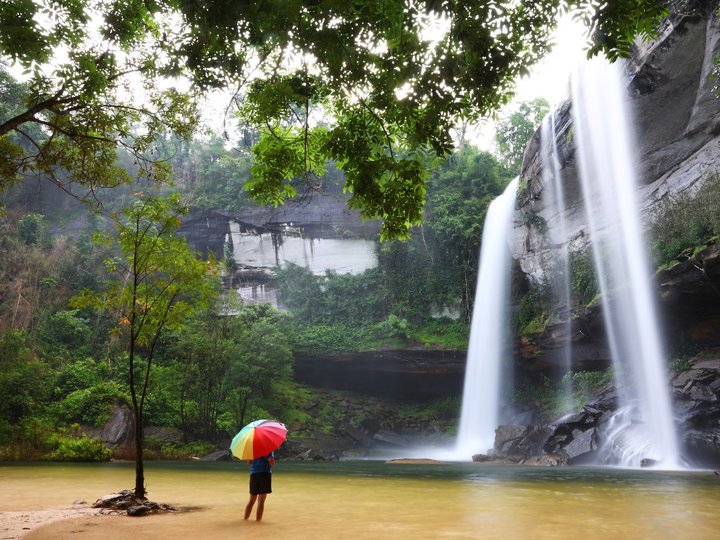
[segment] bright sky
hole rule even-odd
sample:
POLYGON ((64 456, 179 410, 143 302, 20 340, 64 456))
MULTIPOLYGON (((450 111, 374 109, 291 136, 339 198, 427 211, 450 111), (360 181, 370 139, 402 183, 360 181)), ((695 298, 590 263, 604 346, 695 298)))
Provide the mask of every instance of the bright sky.
POLYGON ((559 22, 557 30, 553 35, 554 48, 532 71, 530 76, 519 81, 516 100, 525 101, 540 97, 547 99, 551 106, 565 99, 568 94, 568 87, 570 74, 584 54, 585 40, 583 34, 584 28, 579 24, 574 22, 570 16, 566 15, 559 22))
MULTIPOLYGON (((550 53, 532 69, 530 75, 518 81, 515 98, 500 113, 511 111, 517 107, 519 103, 541 97, 545 98, 549 103, 551 107, 567 99, 571 72, 577 67, 579 60, 584 57, 585 40, 582 25, 573 21, 571 15, 566 15, 558 22, 558 27, 552 39, 555 45, 550 53)), ((470 138, 473 143, 485 150, 492 150, 494 143, 494 124, 490 119, 475 128, 475 132, 470 138)))

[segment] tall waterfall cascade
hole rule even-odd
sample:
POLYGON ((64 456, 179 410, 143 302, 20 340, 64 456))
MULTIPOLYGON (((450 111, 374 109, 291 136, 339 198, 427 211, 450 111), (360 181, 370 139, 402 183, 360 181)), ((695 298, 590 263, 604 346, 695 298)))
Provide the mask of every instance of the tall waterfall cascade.
POLYGON ((466 371, 459 428, 456 443, 455 454, 464 459, 473 454, 486 451, 494 445, 495 430, 499 424, 501 372, 501 366, 508 353, 508 308, 510 288, 511 260, 508 243, 512 222, 519 179, 515 178, 507 187, 503 194, 494 200, 489 207, 484 224, 478 277, 467 356, 466 371))
POLYGON ((600 452, 604 464, 638 467, 644 459, 654 460, 660 468, 679 469, 679 453, 673 418, 665 359, 651 286, 651 269, 646 251, 636 198, 637 182, 635 148, 621 66, 600 58, 582 64, 572 82, 574 136, 580 171, 581 185, 598 280, 602 292, 605 325, 612 356, 619 404, 600 452))

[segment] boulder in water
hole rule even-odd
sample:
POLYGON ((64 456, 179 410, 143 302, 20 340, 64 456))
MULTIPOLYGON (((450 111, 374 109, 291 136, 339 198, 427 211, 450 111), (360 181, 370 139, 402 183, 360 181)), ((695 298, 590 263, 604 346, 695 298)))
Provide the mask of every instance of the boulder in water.
POLYGON ((563 449, 569 460, 572 464, 588 461, 594 454, 598 448, 597 433, 597 428, 591 428, 591 429, 581 432, 563 449))

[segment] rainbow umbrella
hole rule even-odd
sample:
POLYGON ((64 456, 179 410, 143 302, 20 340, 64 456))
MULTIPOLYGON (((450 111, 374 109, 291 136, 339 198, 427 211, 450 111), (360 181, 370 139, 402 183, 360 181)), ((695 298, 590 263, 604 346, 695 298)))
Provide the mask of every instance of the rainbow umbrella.
POLYGON ((232 440, 230 445, 230 449, 233 455, 238 458, 244 460, 252 460, 269 454, 278 448, 286 440, 287 430, 283 424, 275 420, 256 420, 243 427, 235 436, 232 440))

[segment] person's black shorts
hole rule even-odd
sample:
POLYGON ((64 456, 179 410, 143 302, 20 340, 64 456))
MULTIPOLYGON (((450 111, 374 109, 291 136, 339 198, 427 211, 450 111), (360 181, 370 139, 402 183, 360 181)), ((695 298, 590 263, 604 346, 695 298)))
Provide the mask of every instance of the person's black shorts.
POLYGON ((258 472, 250 475, 250 495, 267 494, 272 493, 271 484, 272 474, 268 472, 258 472))

